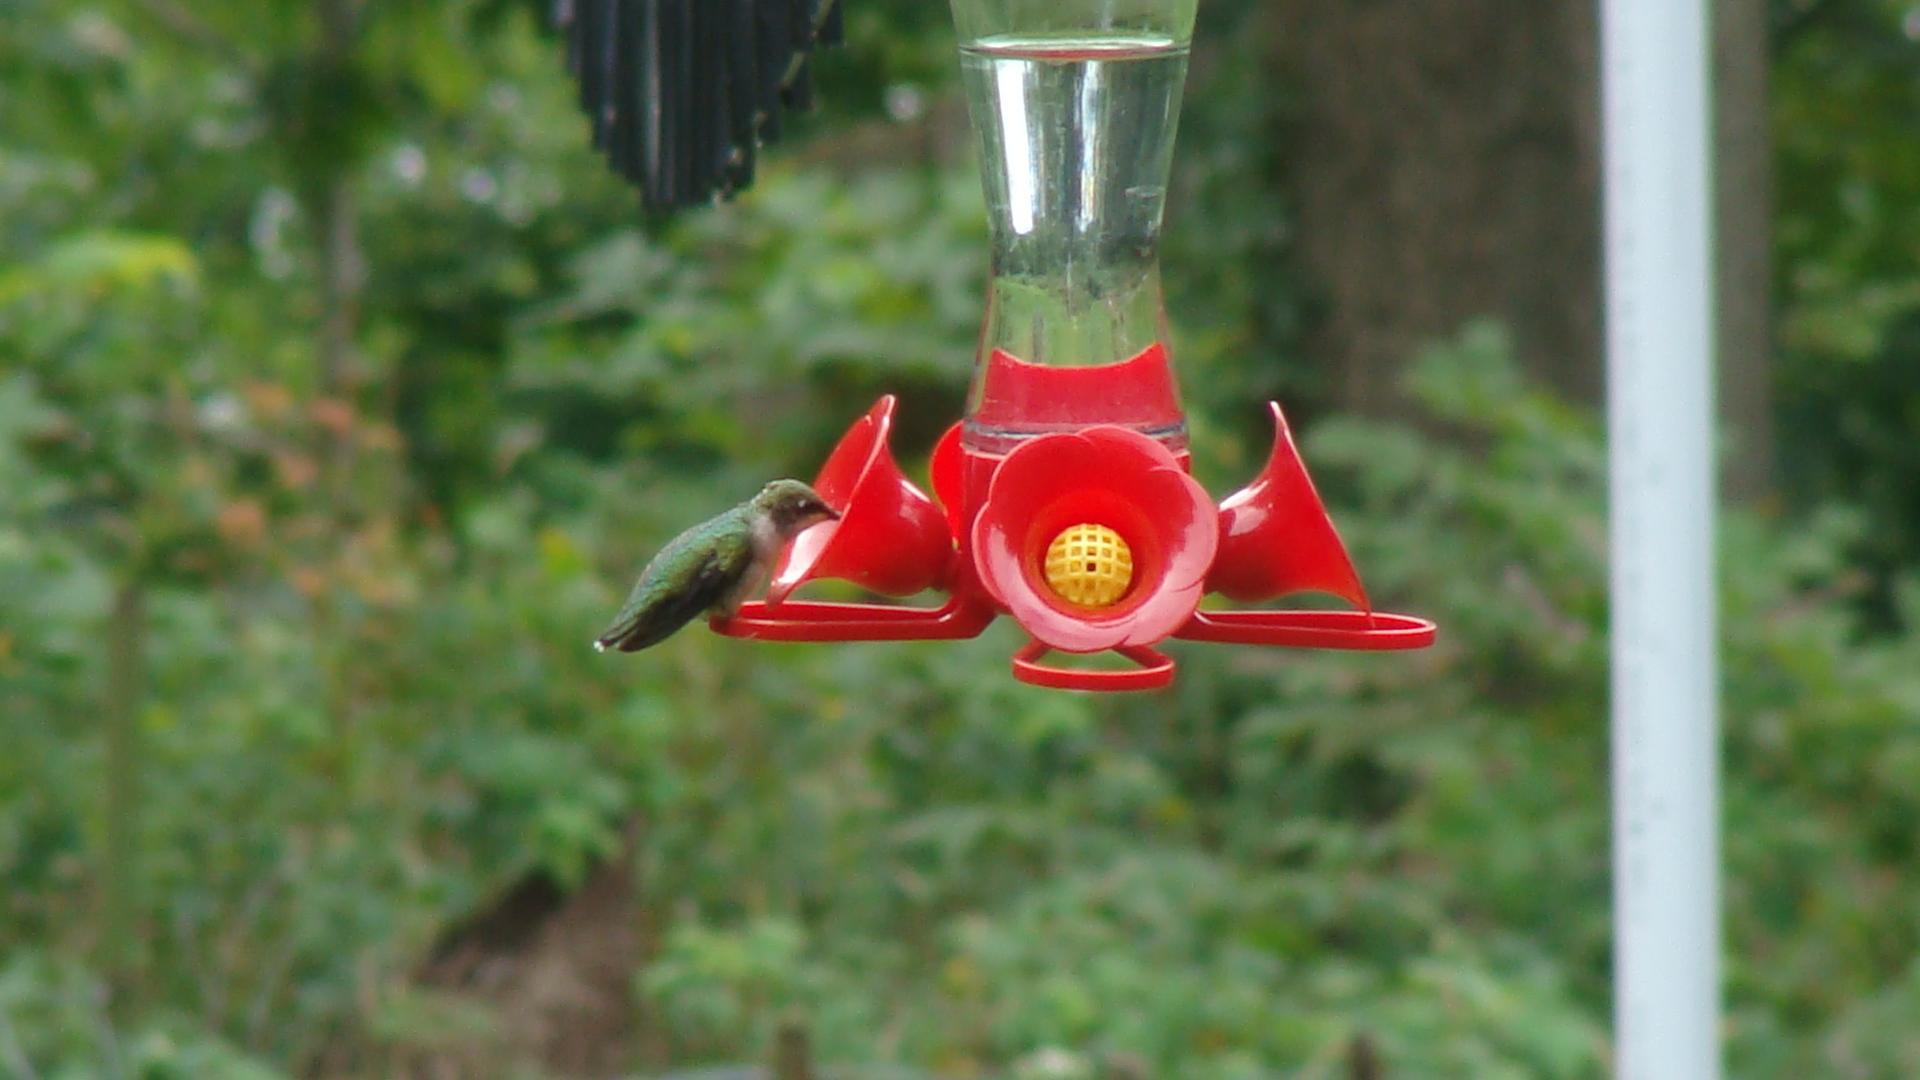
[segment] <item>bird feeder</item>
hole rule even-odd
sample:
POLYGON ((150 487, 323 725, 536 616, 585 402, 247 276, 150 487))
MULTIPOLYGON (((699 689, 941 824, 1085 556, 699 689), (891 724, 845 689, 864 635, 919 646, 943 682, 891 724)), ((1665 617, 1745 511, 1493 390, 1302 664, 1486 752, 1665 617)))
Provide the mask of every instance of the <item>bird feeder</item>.
POLYGON ((967 413, 939 442, 931 458, 931 495, 903 475, 889 446, 896 399, 884 396, 846 432, 813 485, 842 516, 801 533, 781 556, 765 599, 711 625, 722 635, 761 640, 809 642, 948 640, 975 637, 1000 615, 1012 617, 1031 640, 1012 657, 1015 677, 1040 686, 1097 691, 1152 689, 1171 683, 1176 665, 1159 647, 1170 638, 1227 644, 1350 650, 1410 650, 1431 644, 1436 627, 1424 619, 1376 611, 1307 473, 1278 404, 1269 404, 1275 434, 1267 465, 1248 485, 1217 502, 1191 476, 1187 428, 1171 363, 1157 252, 1196 0, 953 0, 965 83, 991 219, 992 270, 967 413), (802 584, 830 577, 882 595, 903 598, 937 589, 947 600, 935 607, 793 599, 802 584), (1207 594, 1256 605, 1300 592, 1328 593, 1352 605, 1344 611, 1200 607, 1207 594), (1110 653, 1125 659, 1122 666, 1068 666, 1058 655, 1110 653))

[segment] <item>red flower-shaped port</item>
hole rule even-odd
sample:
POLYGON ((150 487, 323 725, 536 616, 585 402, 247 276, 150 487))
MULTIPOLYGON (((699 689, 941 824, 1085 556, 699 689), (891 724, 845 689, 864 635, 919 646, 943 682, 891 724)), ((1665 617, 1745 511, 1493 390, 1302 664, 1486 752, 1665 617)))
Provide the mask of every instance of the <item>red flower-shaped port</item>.
POLYGON ((1196 611, 1218 543, 1218 518, 1210 497, 1160 442, 1123 428, 1097 425, 1077 433, 1040 436, 1014 449, 998 467, 972 532, 972 557, 982 584, 1036 640, 1061 651, 1079 653, 1152 645, 1176 632, 1196 611), (1070 603, 1049 580, 1049 551, 1059 558, 1057 540, 1076 526, 1092 526, 1118 535, 1132 564, 1124 595, 1102 607, 1070 603))

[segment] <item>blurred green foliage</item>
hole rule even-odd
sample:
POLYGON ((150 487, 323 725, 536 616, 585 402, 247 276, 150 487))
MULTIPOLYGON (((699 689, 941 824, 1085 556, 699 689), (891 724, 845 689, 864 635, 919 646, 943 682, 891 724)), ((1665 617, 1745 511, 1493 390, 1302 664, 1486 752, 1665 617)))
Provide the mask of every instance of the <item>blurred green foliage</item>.
MULTIPOLYGON (((849 51, 822 70, 832 107, 739 204, 649 226, 593 158, 533 5, 471 0, 374 4, 352 64, 323 63, 305 5, 19 0, 0 9, 0 882, 0 1072, 51 1077, 383 1076, 447 1043, 485 1042, 496 1017, 417 983, 421 959, 448 925, 531 873, 576 886, 634 835, 637 882, 660 939, 634 983, 677 1065, 758 1058, 782 1016, 804 1015, 824 1060, 900 1064, 946 1075, 1088 1076, 1117 1056, 1171 1078, 1347 1076, 1346 1047, 1364 1034, 1393 1077, 1588 1078, 1607 1073, 1604 460, 1595 417, 1526 386, 1498 327, 1474 325, 1409 369, 1422 425, 1322 419, 1305 447, 1376 597, 1437 616, 1447 634, 1428 654, 1362 658, 1187 647, 1174 691, 1120 702, 1029 691, 1005 676, 1011 630, 955 646, 754 647, 692 632, 641 658, 610 660, 585 647, 648 551, 774 473, 804 473, 874 395, 903 393, 902 459, 916 463, 961 402, 979 305, 984 233, 971 166, 939 134, 954 115, 943 11, 903 0, 856 8, 849 51), (329 386, 318 353, 326 293, 318 213, 330 177, 355 181, 365 284, 351 370, 329 386), (139 778, 123 821, 107 797, 117 686, 131 678, 139 778), (103 930, 118 903, 136 932, 121 948, 103 930)), ((1848 413, 1795 427, 1811 472, 1803 508, 1725 523, 1729 1047, 1735 1076, 1899 1078, 1919 1059, 1920 582, 1885 532, 1920 518, 1841 487, 1914 475, 1876 448, 1911 406, 1910 359, 1895 328, 1915 299, 1895 230, 1912 226, 1894 83, 1914 80, 1911 51, 1845 59, 1800 36, 1783 75, 1784 249, 1795 286, 1785 316, 1790 394, 1820 383, 1848 413), (1812 169, 1834 139, 1821 64, 1858 75, 1881 124, 1860 181, 1888 222, 1835 226, 1812 169), (1863 614, 1863 550, 1885 600, 1863 614)), ((1316 404, 1312 366, 1290 362, 1298 317, 1276 184, 1287 95, 1265 64, 1252 1, 1218 0, 1204 15, 1167 259, 1201 473, 1219 491, 1257 468, 1264 397, 1316 404)))
POLYGON ((1920 103, 1920 11, 1901 0, 1774 0, 1779 35, 1774 112, 1779 206, 1776 235, 1780 354, 1776 387, 1783 423, 1783 466, 1794 491, 1841 496, 1864 510, 1866 526, 1851 549, 1866 573, 1879 626, 1897 625, 1897 583, 1920 543, 1920 297, 1920 146, 1894 117, 1911 116, 1920 103))

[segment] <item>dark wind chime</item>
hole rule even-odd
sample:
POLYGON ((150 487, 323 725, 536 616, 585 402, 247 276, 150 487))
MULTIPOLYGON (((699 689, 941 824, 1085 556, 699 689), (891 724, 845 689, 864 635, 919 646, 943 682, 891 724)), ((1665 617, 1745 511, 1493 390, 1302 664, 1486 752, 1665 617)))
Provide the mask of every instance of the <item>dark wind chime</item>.
POLYGON ((818 47, 839 44, 843 38, 842 5, 834 0, 557 0, 554 18, 566 37, 568 66, 579 83, 581 105, 591 120, 593 142, 615 169, 639 188, 648 209, 666 212, 737 194, 753 182, 758 146, 780 138, 783 111, 809 109, 813 95, 810 55, 818 47))

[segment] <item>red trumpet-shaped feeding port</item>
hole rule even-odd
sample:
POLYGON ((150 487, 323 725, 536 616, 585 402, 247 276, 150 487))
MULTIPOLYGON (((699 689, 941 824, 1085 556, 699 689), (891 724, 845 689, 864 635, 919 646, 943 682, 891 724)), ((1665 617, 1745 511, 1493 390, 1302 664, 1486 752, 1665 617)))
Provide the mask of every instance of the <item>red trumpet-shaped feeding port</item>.
POLYGON ((966 535, 963 527, 965 495, 966 457, 962 442, 964 425, 956 423, 950 427, 936 444, 930 458, 930 476, 934 495, 944 512, 953 536, 957 538, 966 535))
POLYGON ((767 607, 777 607, 802 583, 817 578, 841 578, 887 596, 907 596, 946 583, 954 558, 953 536, 944 514, 929 497, 903 475, 888 445, 897 400, 889 394, 878 401, 842 438, 815 479, 814 488, 842 517, 819 524, 798 535, 779 558, 767 596, 767 607))
POLYGON ((1220 539, 1219 556, 1208 578, 1208 589, 1240 602, 1257 602, 1296 592, 1321 591, 1342 598, 1365 612, 1372 609, 1356 570, 1308 474, 1278 403, 1270 403, 1276 435, 1268 465, 1252 483, 1222 502, 1219 511, 1220 539))
POLYGON ((1155 440, 1123 428, 1098 425, 1076 433, 1041 436, 1019 446, 1000 464, 973 527, 971 553, 982 585, 1039 643, 1065 652, 1082 653, 1147 646, 1173 635, 1196 611, 1219 540, 1217 513, 1205 490, 1184 471, 1172 453, 1155 440))

